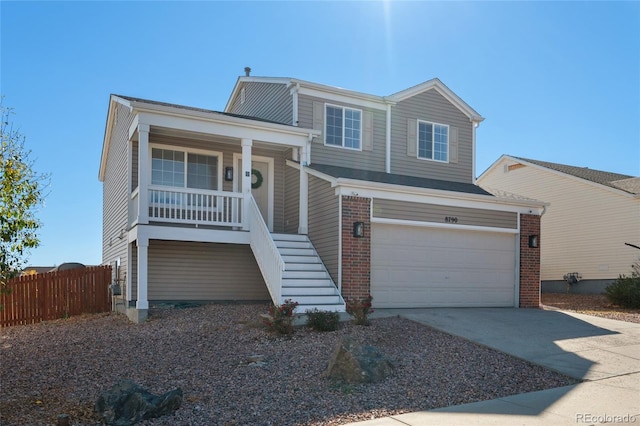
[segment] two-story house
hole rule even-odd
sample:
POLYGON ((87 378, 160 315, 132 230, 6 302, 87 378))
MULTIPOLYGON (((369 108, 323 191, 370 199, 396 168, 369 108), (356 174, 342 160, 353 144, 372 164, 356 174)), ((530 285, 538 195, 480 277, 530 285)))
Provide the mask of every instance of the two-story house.
POLYGON ((273 300, 277 304, 289 298, 299 302, 301 312, 310 307, 343 312, 346 298, 359 298, 372 294, 374 307, 539 306, 539 249, 536 244, 543 204, 532 200, 493 196, 474 184, 475 133, 483 118, 437 78, 388 96, 376 96, 290 78, 254 77, 248 75, 239 77, 223 112, 114 95, 110 99, 99 176, 104 185, 103 263, 116 266, 123 293, 115 299, 134 321, 145 319, 150 303, 168 301, 273 300))

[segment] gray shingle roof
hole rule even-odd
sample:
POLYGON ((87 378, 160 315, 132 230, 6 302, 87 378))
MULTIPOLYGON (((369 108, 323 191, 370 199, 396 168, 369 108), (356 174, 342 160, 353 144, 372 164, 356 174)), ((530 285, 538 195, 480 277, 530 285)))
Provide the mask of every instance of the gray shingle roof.
POLYGON ((478 186, 473 184, 447 181, 394 174, 334 166, 313 163, 308 167, 312 169, 336 178, 343 178, 374 182, 408 186, 420 188, 424 188, 474 194, 494 196, 478 186))
POLYGON ((632 191, 633 181, 627 185, 630 189, 625 189, 624 185, 616 185, 614 182, 623 180, 634 179, 634 176, 596 170, 585 167, 579 167, 555 163, 536 160, 513 156, 513 158, 528 162, 534 164, 553 170, 580 178, 589 181, 614 188, 623 190, 632 193, 637 193, 632 191))

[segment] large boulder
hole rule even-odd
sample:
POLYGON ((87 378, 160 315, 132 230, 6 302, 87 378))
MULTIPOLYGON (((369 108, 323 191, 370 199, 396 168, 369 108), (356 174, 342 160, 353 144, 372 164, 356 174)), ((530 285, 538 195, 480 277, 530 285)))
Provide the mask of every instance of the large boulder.
POLYGON ((393 365, 377 348, 372 346, 359 344, 349 337, 344 337, 339 341, 335 351, 329 363, 326 376, 330 378, 340 380, 347 383, 368 383, 380 381, 393 374, 393 365))
POLYGON ((101 394, 95 405, 95 412, 105 424, 116 426, 128 426, 133 425, 140 421, 159 417, 167 414, 171 414, 179 408, 182 402, 183 391, 177 388, 162 395, 158 396, 152 394, 131 380, 122 380, 101 394))

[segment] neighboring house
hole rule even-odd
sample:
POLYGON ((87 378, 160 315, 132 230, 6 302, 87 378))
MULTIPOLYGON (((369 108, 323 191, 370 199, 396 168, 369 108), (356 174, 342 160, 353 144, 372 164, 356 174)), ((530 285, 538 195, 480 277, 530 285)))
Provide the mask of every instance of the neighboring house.
POLYGON ((145 318, 150 303, 168 301, 271 300, 277 304, 288 298, 298 301, 302 312, 308 308, 345 311, 345 299, 373 295, 374 307, 481 306, 539 306, 538 248, 527 247, 529 235, 538 235, 541 202, 495 197, 474 184, 475 130, 483 118, 436 78, 384 98, 290 78, 239 77, 223 113, 112 94, 110 99, 99 176, 104 188, 103 261, 116 269, 123 295, 116 301, 135 322, 145 318))
POLYGON ((504 191, 543 201, 549 204, 541 220, 543 237, 540 241, 542 291, 563 292, 569 289, 573 292, 599 293, 621 274, 630 274, 632 262, 639 260, 640 251, 624 243, 640 246, 640 177, 631 176, 579 167, 503 155, 478 178, 478 184, 489 192, 504 191), (564 276, 570 273, 578 273, 582 280, 569 288, 564 276))

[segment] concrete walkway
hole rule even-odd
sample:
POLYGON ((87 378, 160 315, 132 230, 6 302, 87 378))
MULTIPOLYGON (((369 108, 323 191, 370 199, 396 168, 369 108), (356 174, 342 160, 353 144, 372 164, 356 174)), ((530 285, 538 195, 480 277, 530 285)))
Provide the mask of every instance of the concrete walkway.
POLYGON ((612 423, 617 424, 640 424, 640 324, 631 323, 560 311, 500 308, 443 308, 439 309, 378 309, 374 316, 401 316, 467 339, 585 381, 580 384, 474 403, 400 415, 352 424, 361 426, 452 425, 564 425, 612 423))

